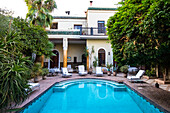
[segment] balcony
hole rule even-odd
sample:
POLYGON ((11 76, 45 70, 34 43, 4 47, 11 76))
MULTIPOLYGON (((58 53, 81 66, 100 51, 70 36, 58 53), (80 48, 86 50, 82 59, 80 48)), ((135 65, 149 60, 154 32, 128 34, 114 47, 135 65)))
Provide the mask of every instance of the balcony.
POLYGON ((80 35, 89 35, 102 36, 106 36, 106 28, 104 27, 99 27, 101 28, 95 27, 81 27, 80 30, 80 35))
POLYGON ((80 35, 80 30, 59 30, 55 29, 57 30, 52 29, 45 31, 50 35, 80 35))
POLYGON ((94 36, 92 35, 97 36, 106 36, 106 28, 105 27, 101 28, 100 26, 100 28, 94 27, 80 27, 80 29, 76 29, 66 30, 62 30, 54 29, 46 30, 49 35, 81 35, 94 36))

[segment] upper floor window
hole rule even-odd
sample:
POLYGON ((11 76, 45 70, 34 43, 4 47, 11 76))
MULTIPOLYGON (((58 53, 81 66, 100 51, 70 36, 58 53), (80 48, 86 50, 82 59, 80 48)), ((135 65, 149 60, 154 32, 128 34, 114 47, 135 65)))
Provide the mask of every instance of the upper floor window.
POLYGON ((74 29, 80 29, 82 26, 83 25, 74 25, 74 29))
POLYGON ((52 26, 51 24, 50 29, 58 29, 58 23, 52 23, 52 26))
POLYGON ((98 33, 105 33, 105 26, 104 28, 105 22, 103 21, 98 21, 98 33))

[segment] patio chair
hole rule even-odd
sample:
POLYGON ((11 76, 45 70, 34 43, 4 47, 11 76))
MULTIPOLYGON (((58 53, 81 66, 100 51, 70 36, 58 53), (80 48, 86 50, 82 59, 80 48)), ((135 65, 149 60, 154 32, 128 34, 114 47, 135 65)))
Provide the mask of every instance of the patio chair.
POLYGON ((72 75, 70 72, 69 74, 67 68, 62 68, 62 77, 71 77, 72 75))
POLYGON ((73 68, 71 68, 71 65, 69 65, 67 66, 68 72, 73 72, 73 68))
POLYGON ((28 83, 29 87, 31 90, 31 92, 36 91, 34 90, 40 89, 40 84, 38 83, 28 83))
POLYGON ((139 70, 139 72, 135 75, 137 76, 127 76, 127 79, 130 80, 140 80, 140 79, 143 75, 145 72, 144 70, 139 70))
POLYGON ((80 76, 87 75, 87 71, 85 71, 85 69, 84 65, 79 65, 78 68, 79 74, 80 76))
POLYGON ((96 67, 96 76, 101 76, 99 77, 103 76, 103 73, 101 67, 96 67))

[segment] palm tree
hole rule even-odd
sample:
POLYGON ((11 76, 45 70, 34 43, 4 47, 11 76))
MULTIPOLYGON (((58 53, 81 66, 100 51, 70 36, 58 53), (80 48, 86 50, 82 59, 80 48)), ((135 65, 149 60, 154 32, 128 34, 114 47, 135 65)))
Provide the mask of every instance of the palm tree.
POLYGON ((37 25, 39 25, 44 28, 49 26, 51 23, 53 18, 52 15, 49 14, 56 8, 57 8, 56 2, 53 0, 25 0, 26 3, 28 7, 28 12, 26 18, 29 20, 30 24, 37 25))
MULTIPOLYGON (((28 7, 28 12, 26 17, 29 21, 29 23, 35 25, 39 25, 44 28, 49 26, 52 22, 53 17, 49 14, 56 8, 57 8, 57 6, 55 0, 25 0, 26 3, 28 7)), ((43 63, 44 57, 42 54, 41 58, 41 62, 43 68, 43 63)))

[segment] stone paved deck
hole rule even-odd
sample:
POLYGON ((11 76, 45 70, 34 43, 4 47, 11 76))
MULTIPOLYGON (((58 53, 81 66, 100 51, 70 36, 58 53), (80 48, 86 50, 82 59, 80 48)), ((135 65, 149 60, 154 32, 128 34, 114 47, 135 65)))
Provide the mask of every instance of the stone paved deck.
POLYGON ((159 88, 156 88, 151 85, 147 83, 132 83, 128 81, 127 80, 126 78, 114 76, 113 75, 111 76, 104 75, 103 77, 97 77, 93 75, 79 76, 79 75, 75 73, 71 78, 62 78, 60 73, 58 76, 51 77, 47 77, 46 80, 43 80, 39 81, 40 85, 40 90, 37 90, 30 94, 29 98, 19 106, 17 108, 25 106, 27 104, 46 90, 54 84, 54 83, 59 82, 66 80, 78 79, 85 78, 93 78, 109 80, 113 81, 122 82, 128 86, 133 90, 150 102, 156 106, 158 108, 167 113, 170 112, 170 92, 163 90, 159 88))

